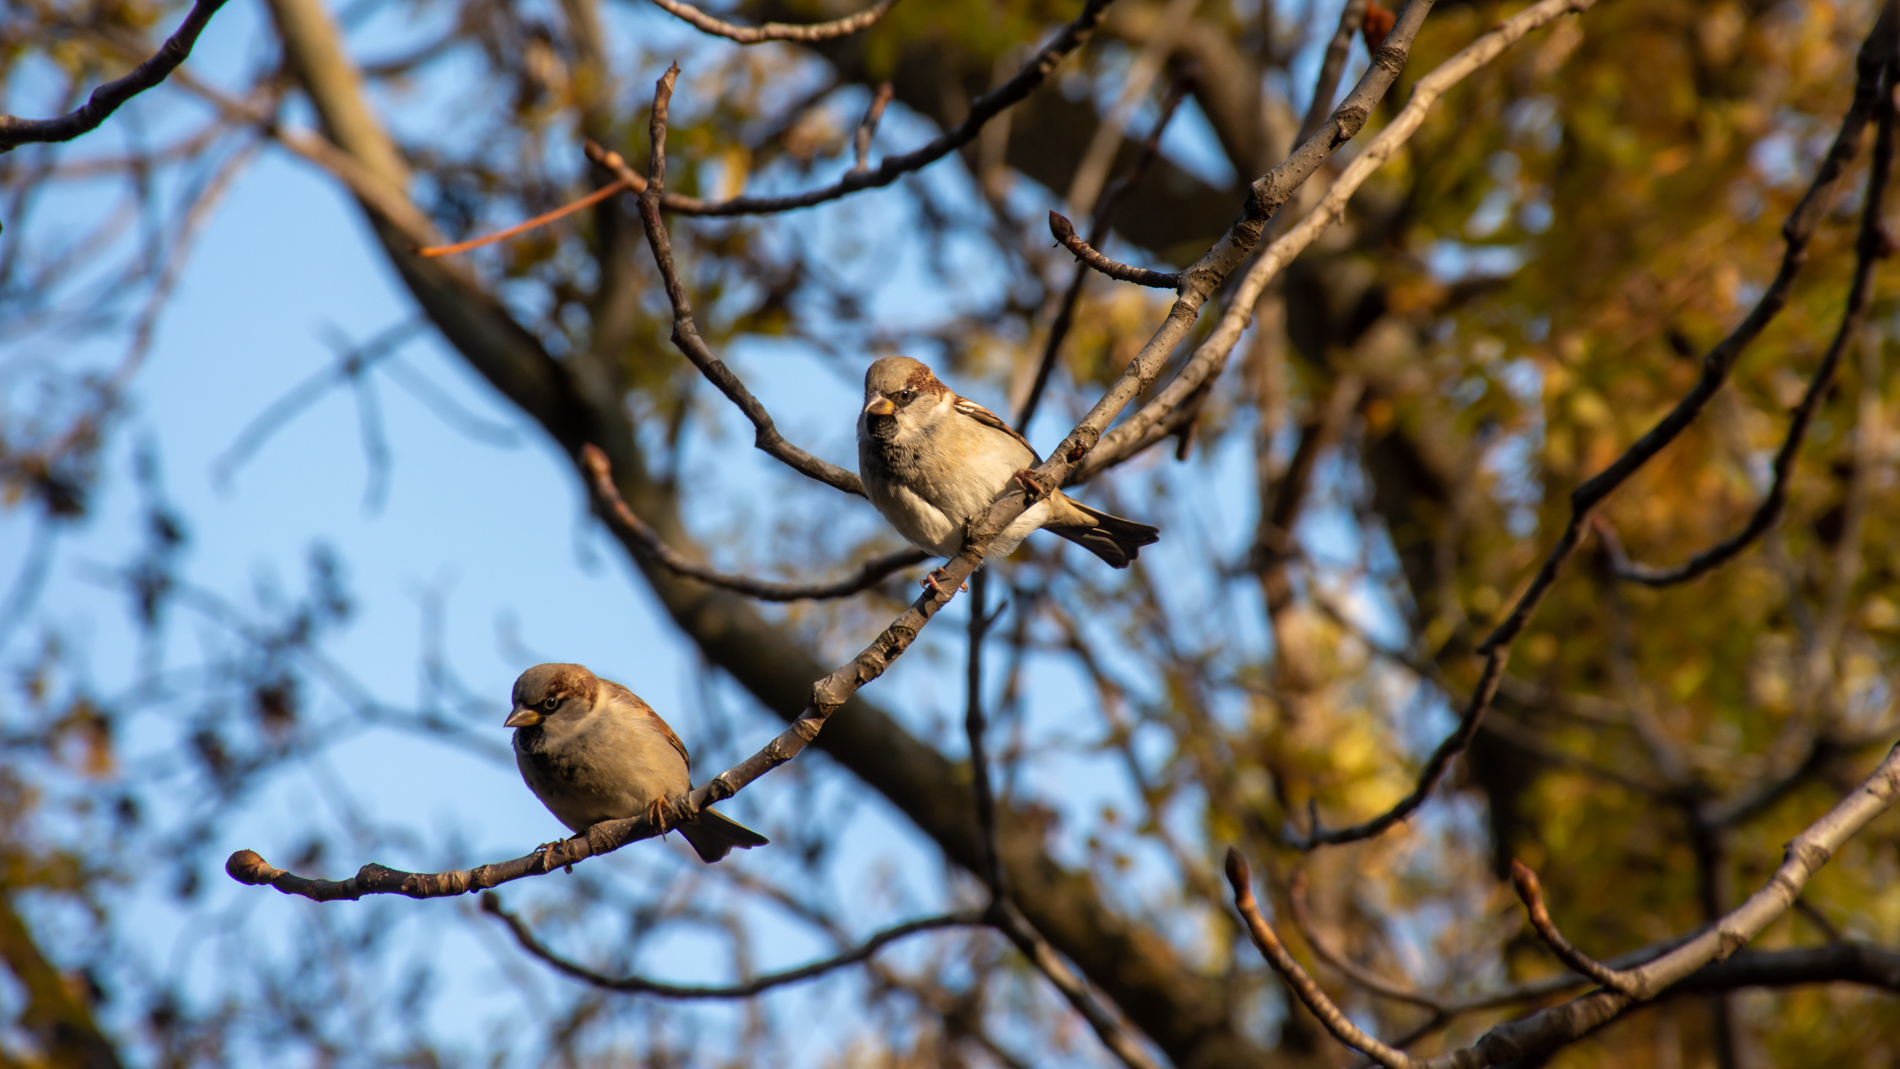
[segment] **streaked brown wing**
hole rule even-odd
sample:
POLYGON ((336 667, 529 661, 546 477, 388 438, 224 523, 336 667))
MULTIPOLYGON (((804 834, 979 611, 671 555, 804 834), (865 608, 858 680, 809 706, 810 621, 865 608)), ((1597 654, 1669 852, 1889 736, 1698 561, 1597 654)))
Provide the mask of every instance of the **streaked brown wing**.
POLYGON ((1023 445, 1035 458, 1034 463, 1041 463, 1041 457, 1022 435, 1002 419, 984 407, 971 400, 959 396, 953 404, 957 411, 987 426, 1005 433, 1023 445))
POLYGON ((690 771, 691 759, 686 747, 676 734, 658 713, 625 686, 602 678, 601 683, 608 690, 610 699, 626 702, 640 715, 650 719, 667 740, 680 755, 690 771))

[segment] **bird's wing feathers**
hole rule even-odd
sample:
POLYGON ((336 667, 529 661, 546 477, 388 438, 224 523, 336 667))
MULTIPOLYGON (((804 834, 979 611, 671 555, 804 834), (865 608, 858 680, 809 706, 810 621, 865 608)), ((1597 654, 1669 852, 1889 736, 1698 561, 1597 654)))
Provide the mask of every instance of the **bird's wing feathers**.
POLYGON ((635 714, 648 720, 677 752, 690 771, 690 756, 684 744, 662 717, 634 693, 623 685, 604 679, 600 683, 608 690, 609 700, 625 702, 633 709, 635 714))
POLYGON ((1040 463, 1041 457, 1021 434, 1002 419, 984 407, 969 399, 958 396, 954 403, 956 411, 989 427, 1007 434, 1028 449, 1035 459, 1035 463, 1040 463))

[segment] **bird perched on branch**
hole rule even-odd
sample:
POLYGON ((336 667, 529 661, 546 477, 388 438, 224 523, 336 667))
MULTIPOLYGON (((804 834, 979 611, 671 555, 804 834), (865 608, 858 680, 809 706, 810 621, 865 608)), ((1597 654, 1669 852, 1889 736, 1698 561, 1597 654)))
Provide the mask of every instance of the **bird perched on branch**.
MULTIPOLYGON (((1006 557, 1031 532, 1041 527, 1086 548, 1114 568, 1126 568, 1142 547, 1158 540, 1157 528, 1101 512, 1038 485, 1030 469, 1041 460, 1023 436, 986 408, 951 391, 924 363, 905 357, 888 357, 872 363, 865 377, 865 402, 857 426, 861 478, 868 499, 905 538, 930 552, 951 558, 963 547, 969 521, 986 513, 994 499, 1015 479, 1039 499, 988 545, 985 558, 1006 557)), ((924 584, 936 585, 935 574, 924 584)))
MULTIPOLYGON (((689 752, 663 719, 640 698, 620 684, 598 678, 583 665, 550 663, 529 668, 513 684, 513 708, 503 726, 515 728, 514 747, 518 767, 528 787, 561 822, 577 834, 602 821, 648 815, 663 829, 668 800, 690 791, 689 752)), ((768 844, 767 838, 712 810, 704 808, 695 821, 677 827, 702 860, 710 864, 723 858, 733 847, 748 848, 768 844)))

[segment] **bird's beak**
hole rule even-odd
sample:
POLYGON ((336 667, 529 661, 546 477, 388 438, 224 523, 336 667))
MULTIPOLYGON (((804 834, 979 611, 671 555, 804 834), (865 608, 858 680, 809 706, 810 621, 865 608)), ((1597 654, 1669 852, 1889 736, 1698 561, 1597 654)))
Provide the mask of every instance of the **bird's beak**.
POLYGON ((889 416, 895 414, 896 408, 890 399, 880 394, 870 401, 863 410, 865 414, 873 416, 889 416))
POLYGON ((539 725, 545 718, 541 712, 530 708, 514 708, 504 723, 504 727, 511 728, 531 727, 539 725))

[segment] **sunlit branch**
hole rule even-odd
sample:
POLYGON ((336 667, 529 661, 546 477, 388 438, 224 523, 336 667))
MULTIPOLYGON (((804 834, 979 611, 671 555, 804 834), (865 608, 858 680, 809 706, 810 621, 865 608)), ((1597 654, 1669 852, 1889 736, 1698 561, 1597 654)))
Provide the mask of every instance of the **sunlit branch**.
POLYGON ((576 963, 551 951, 522 919, 504 908, 498 895, 490 891, 481 897, 481 910, 501 920, 526 952, 568 977, 604 990, 680 1000, 717 1000, 750 998, 772 989, 817 978, 841 968, 866 961, 885 946, 914 934, 964 927, 988 927, 984 910, 967 910, 918 919, 878 931, 858 945, 829 958, 730 985, 681 985, 635 976, 609 976, 576 963))
MULTIPOLYGON (((1309 106, 1295 139, 1296 143, 1305 141, 1315 132, 1328 113, 1349 56, 1353 38, 1364 22, 1369 0, 1348 0, 1342 7, 1337 27, 1324 53, 1309 106)), ((1374 47, 1369 40, 1368 52, 1374 47)))
POLYGON ((85 105, 65 115, 47 119, 31 120, 0 114, 0 154, 23 144, 69 141, 98 127, 121 106, 136 95, 160 84, 188 57, 198 37, 225 0, 197 0, 179 28, 159 50, 126 75, 96 88, 85 105))
POLYGON ((1113 279, 1153 288, 1177 289, 1182 277, 1179 273, 1158 271, 1120 263, 1100 252, 1076 234, 1070 220, 1051 209, 1049 213, 1049 227, 1057 242, 1073 254, 1077 261, 1113 279))
POLYGON ((1787 845, 1784 861, 1767 883, 1737 908, 1674 949, 1645 964, 1618 972, 1626 991, 1597 990, 1572 1001, 1494 1028, 1474 1045, 1413 1062, 1422 1069, 1481 1069, 1520 1059, 1537 1059, 1599 1028, 1632 1007, 1694 977, 1704 967, 1731 957, 1792 905, 1808 881, 1844 843, 1900 798, 1900 745, 1893 746, 1866 780, 1787 845))
POLYGON ((611 183, 563 206, 500 231, 451 245, 421 247, 416 250, 418 255, 431 258, 461 253, 501 241, 540 227, 593 205, 614 195, 631 188, 624 178, 611 183))
POLYGON ((1573 971, 1600 985, 1625 994, 1635 995, 1634 986, 1627 975, 1597 961, 1570 943, 1553 921, 1542 898, 1540 881, 1534 871, 1517 859, 1513 859, 1511 865, 1513 887, 1525 906, 1531 925, 1550 950, 1573 971))
POLYGON ((780 602, 841 598, 872 588, 894 573, 928 560, 929 554, 913 548, 882 555, 865 562, 855 576, 827 583, 780 583, 723 573, 688 558, 664 542, 655 530, 628 507, 613 480, 611 466, 604 452, 590 444, 582 450, 581 462, 590 477, 591 487, 603 514, 669 571, 765 601, 780 602))
POLYGON ((1226 873, 1232 889, 1234 902, 1256 947, 1290 989, 1339 1042, 1366 1055, 1388 1069, 1408 1069, 1417 1064, 1414 1058, 1359 1029, 1330 999, 1285 947, 1260 912, 1252 889, 1249 865, 1237 849, 1229 846, 1226 856, 1226 873))
POLYGON ((742 26, 716 18, 681 0, 652 0, 656 5, 706 33, 749 45, 774 41, 815 42, 843 37, 868 28, 876 23, 896 4, 898 0, 882 0, 862 12, 821 23, 801 25, 769 22, 756 27, 742 26))

